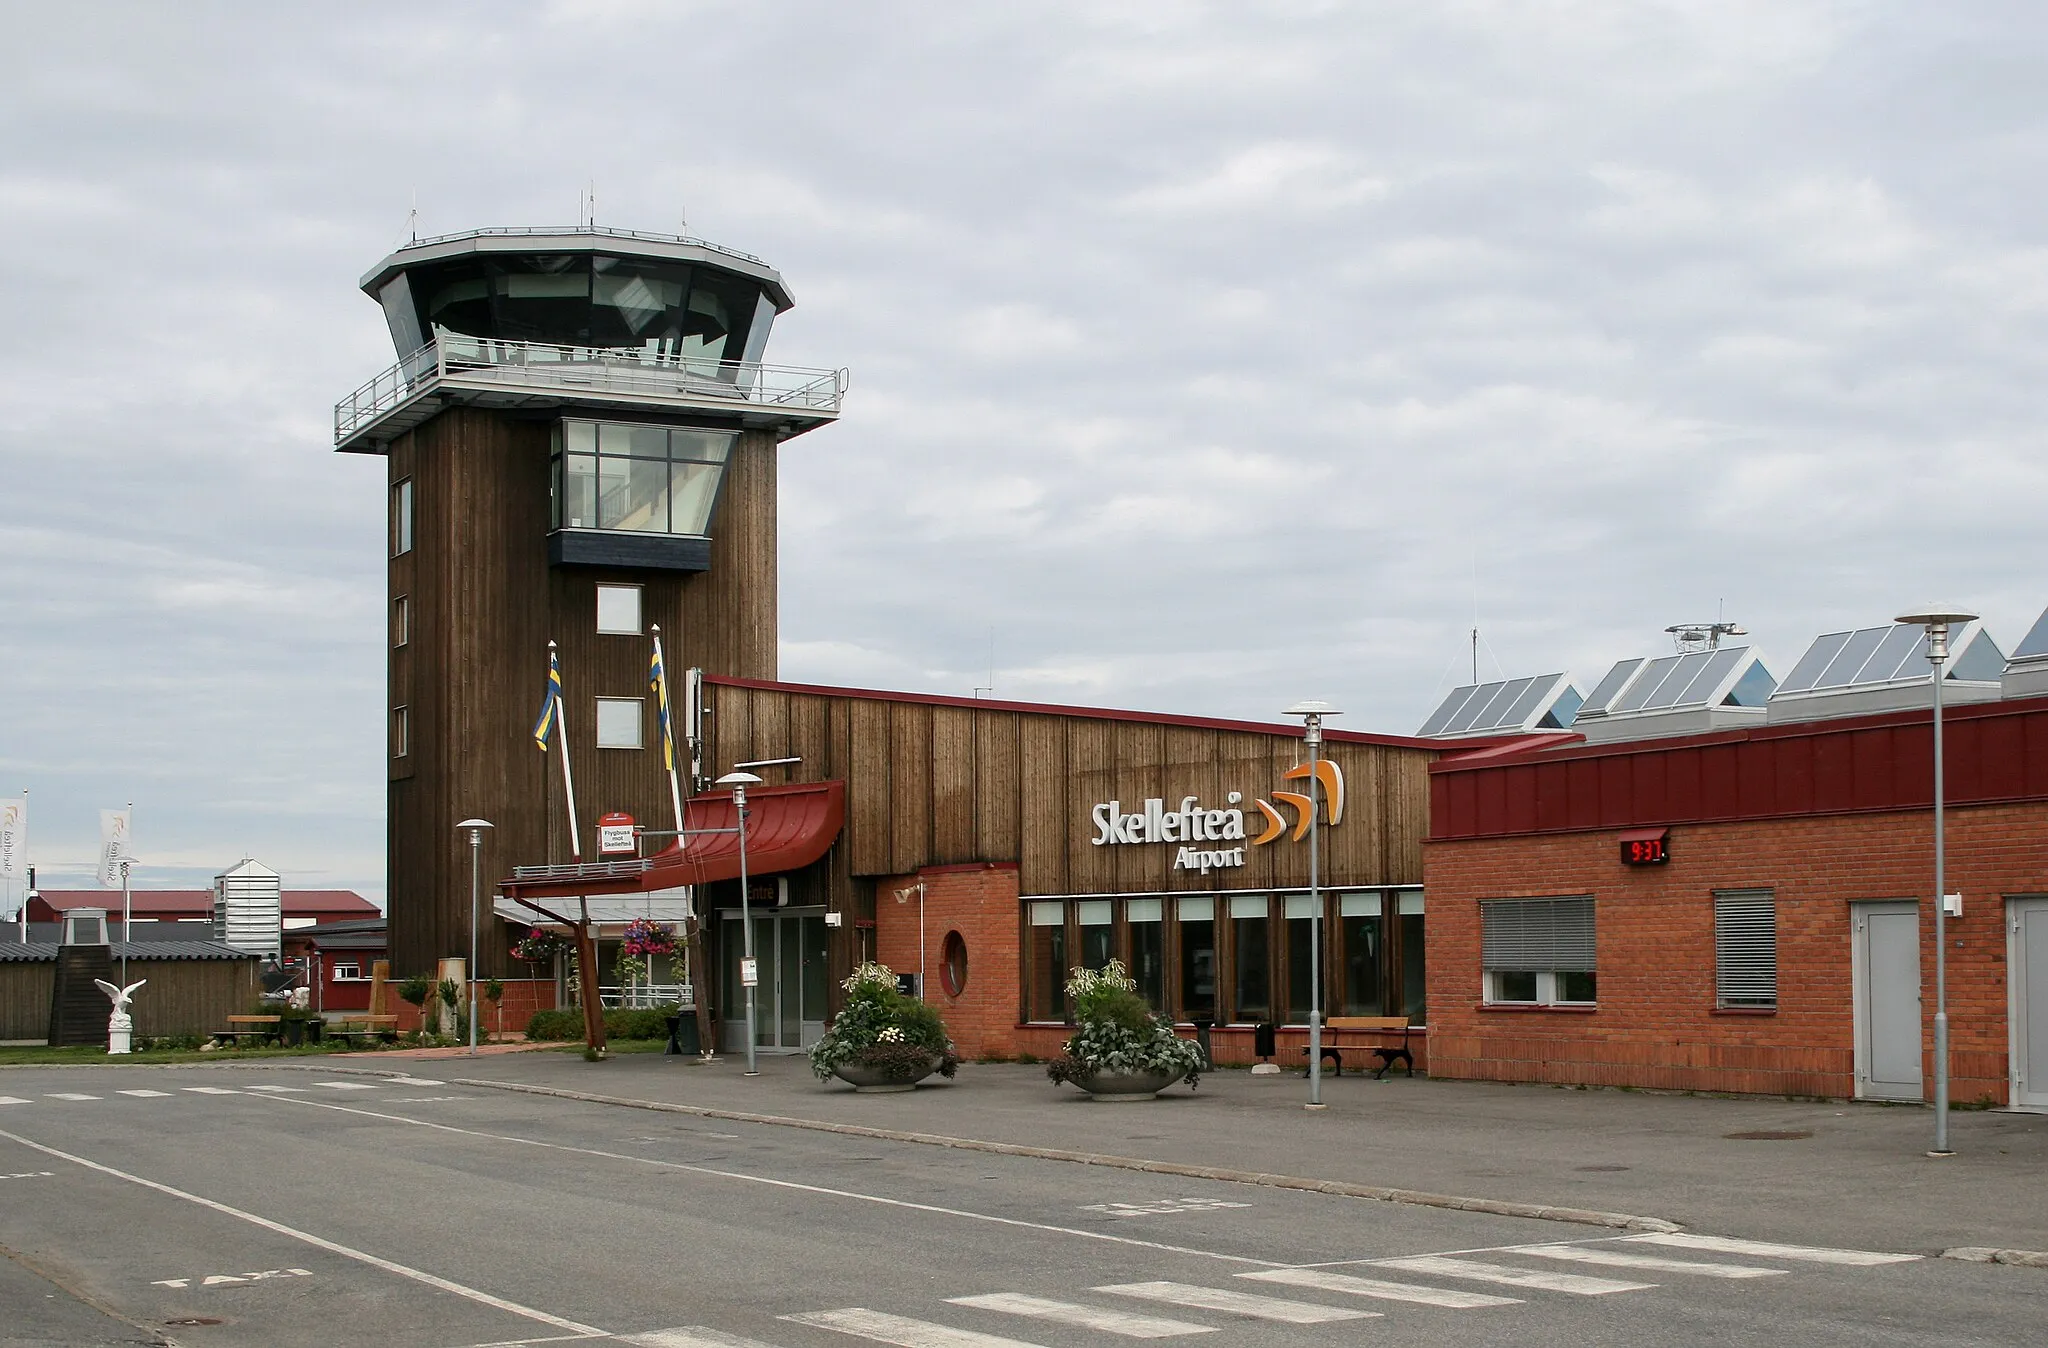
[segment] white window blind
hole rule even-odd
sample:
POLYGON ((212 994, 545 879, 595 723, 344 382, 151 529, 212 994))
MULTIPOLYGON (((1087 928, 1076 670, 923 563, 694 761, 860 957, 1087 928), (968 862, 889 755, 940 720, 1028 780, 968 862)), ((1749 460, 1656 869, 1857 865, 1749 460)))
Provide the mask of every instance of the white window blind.
POLYGON ((1559 898, 1510 899, 1482 901, 1483 957, 1487 971, 1548 971, 1591 972, 1596 969, 1594 901, 1590 896, 1559 898))
POLYGON ((1777 1002, 1777 962, 1774 893, 1769 890, 1718 891, 1714 894, 1717 1007, 1725 1009, 1775 1009, 1777 1002))

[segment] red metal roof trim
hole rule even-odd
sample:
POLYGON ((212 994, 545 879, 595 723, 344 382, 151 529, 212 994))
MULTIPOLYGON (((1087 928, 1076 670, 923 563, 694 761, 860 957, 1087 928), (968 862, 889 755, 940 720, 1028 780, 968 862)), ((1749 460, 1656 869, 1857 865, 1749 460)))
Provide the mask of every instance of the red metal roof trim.
MULTIPOLYGON (((747 870, 750 876, 764 876, 802 869, 823 857, 840 834, 845 818, 845 782, 837 781, 751 788, 748 794, 747 870)), ((508 898, 541 900, 640 893, 737 878, 741 869, 737 832, 699 834, 654 856, 646 869, 634 874, 610 877, 507 879, 499 882, 498 891, 508 898)), ((734 829, 738 821, 730 793, 700 795, 684 802, 685 829, 734 829)))
MULTIPOLYGON (((1590 832, 1636 827, 1926 809, 1932 802, 1931 711, 1921 709, 1721 731, 1667 739, 1527 748, 1514 752, 1444 758, 1430 764, 1430 841, 1590 832)), ((1946 796, 1954 807, 2048 799, 2048 697, 1960 705, 1944 710, 1946 796)))
MULTIPOLYGON (((810 695, 858 698, 866 700, 1079 717, 1092 719, 1257 733, 1299 739, 1303 732, 1301 726, 1088 707, 793 683, 706 674, 704 683, 810 695)), ((1447 740, 1340 730, 1325 726, 1325 740, 1335 742, 1438 750, 1483 747, 1498 741, 1479 739, 1447 740)))

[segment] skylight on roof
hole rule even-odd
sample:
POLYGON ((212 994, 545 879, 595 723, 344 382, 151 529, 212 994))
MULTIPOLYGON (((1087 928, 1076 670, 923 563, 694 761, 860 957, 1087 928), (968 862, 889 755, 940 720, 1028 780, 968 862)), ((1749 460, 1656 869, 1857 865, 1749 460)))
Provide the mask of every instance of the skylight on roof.
POLYGON ((1582 700, 1565 673, 1553 674, 1463 686, 1453 689, 1417 732, 1422 736, 1463 736, 1526 733, 1537 730, 1562 728, 1570 723, 1582 700))
POLYGON ((1671 712, 1728 706, 1760 706, 1774 685, 1756 650, 1748 646, 1735 646, 1650 658, 1619 660, 1599 682, 1580 714, 1581 718, 1671 712))
MULTIPOLYGON (((1923 628, 1908 623, 1822 634, 1777 688, 1777 695, 1828 692, 1930 681, 1932 668, 1927 658, 1927 637, 1923 628)), ((1946 668, 1947 679, 1971 682, 1996 681, 2005 662, 1991 636, 1974 622, 1957 632, 1946 668)))

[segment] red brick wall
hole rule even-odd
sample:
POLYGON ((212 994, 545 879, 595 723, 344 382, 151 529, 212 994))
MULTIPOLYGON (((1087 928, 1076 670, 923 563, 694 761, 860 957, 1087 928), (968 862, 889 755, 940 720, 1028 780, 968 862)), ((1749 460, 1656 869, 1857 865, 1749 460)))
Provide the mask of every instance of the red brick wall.
MULTIPOLYGON (((1672 827, 1670 861, 1661 867, 1624 867, 1613 831, 1432 842, 1425 847, 1431 1071, 1434 1076, 1841 1097, 1855 1094, 1851 902, 1924 896, 1932 891, 1932 828, 1928 810, 1672 827), (1592 894, 1596 902, 1598 1007, 1591 1011, 1484 1008, 1479 899, 1592 894), (1777 900, 1779 1003, 1776 1013, 1715 1012, 1714 889, 1771 888, 1777 900)), ((2007 1101, 2007 999, 2003 896, 2048 891, 2048 802, 1952 809, 1947 819, 1947 889, 1964 894, 1964 915, 1948 922, 1948 995, 1952 1045, 1951 1099, 2007 1101)), ((1923 902, 1921 928, 1927 1093, 1932 1094, 1933 914, 1923 902)))
POLYGON ((900 974, 920 971, 918 884, 923 884, 925 997, 941 1013, 960 1054, 966 1058, 1016 1055, 1020 980, 1018 869, 1014 863, 976 863, 929 867, 913 875, 876 882, 876 959, 900 974), (948 991, 943 974, 943 948, 948 933, 958 931, 967 948, 967 980, 957 996, 948 991), (898 892, 911 891, 898 903, 898 892))

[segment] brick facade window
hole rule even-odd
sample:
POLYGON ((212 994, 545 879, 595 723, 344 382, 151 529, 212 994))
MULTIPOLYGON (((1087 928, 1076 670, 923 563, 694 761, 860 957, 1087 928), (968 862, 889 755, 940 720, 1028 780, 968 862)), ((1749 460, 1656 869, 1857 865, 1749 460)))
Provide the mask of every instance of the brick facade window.
POLYGON ((1775 896, 1769 889, 1715 891, 1716 1009, 1775 1010, 1777 1005, 1777 962, 1775 896))
POLYGON ((1595 905, 1592 896, 1487 900, 1480 902, 1486 1002, 1498 1004, 1551 1005, 1591 1004, 1596 1001, 1595 905))

